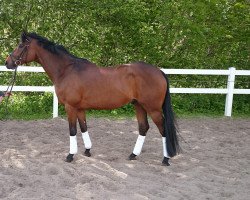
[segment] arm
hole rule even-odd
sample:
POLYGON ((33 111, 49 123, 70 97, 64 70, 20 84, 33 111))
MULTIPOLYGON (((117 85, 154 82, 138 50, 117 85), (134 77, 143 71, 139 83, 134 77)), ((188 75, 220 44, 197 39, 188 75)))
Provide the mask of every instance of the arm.
POLYGON ((0 91, 0 104, 5 96, 10 96, 10 93, 9 92, 3 93, 5 92, 0 91))
POLYGON ((0 96, 0 104, 2 102, 3 98, 3 96, 0 96))

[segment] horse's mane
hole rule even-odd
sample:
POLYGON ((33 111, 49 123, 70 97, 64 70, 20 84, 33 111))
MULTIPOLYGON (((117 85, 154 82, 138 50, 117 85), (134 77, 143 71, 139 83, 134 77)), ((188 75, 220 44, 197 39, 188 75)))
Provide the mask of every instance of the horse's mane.
POLYGON ((39 45, 53 54, 58 55, 60 55, 62 53, 66 54, 72 57, 77 59, 81 59, 87 61, 87 59, 77 57, 69 52, 63 45, 56 44, 55 42, 51 41, 50 41, 46 38, 41 36, 36 33, 32 32, 31 33, 23 32, 21 38, 22 42, 24 42, 27 38, 28 37, 34 39, 36 39, 38 44, 39 45))

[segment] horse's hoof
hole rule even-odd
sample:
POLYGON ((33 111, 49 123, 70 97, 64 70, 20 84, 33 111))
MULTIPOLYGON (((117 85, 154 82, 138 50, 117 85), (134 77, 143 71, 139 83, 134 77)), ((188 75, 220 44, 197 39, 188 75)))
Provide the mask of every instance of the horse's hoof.
POLYGON ((170 158, 164 157, 163 162, 162 160, 162 165, 165 166, 170 166, 169 159, 170 158))
POLYGON ((85 156, 90 157, 91 157, 90 149, 86 149, 84 153, 85 156))
POLYGON ((73 158, 74 154, 69 154, 66 158, 66 162, 72 162, 73 160, 73 158))
POLYGON ((136 160, 136 155, 132 153, 131 155, 130 153, 130 157, 129 155, 128 160, 136 160))

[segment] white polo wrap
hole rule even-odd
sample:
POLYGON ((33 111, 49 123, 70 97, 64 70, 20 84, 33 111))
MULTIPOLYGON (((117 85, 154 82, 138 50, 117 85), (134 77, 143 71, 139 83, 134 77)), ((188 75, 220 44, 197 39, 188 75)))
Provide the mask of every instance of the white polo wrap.
POLYGON ((170 157, 167 152, 166 138, 167 137, 162 137, 163 149, 163 153, 164 157, 170 158, 170 157))
POLYGON ((85 148, 87 149, 91 149, 92 145, 88 132, 87 130, 86 132, 82 133, 82 137, 84 144, 85 148))
POLYGON ((133 152, 133 154, 137 155, 137 156, 141 153, 142 147, 144 143, 145 139, 145 136, 143 136, 139 135, 136 142, 133 152))
POLYGON ((77 140, 76 136, 70 136, 70 152, 68 153, 72 154, 76 154, 77 152, 77 148, 78 150, 77 145, 77 140))

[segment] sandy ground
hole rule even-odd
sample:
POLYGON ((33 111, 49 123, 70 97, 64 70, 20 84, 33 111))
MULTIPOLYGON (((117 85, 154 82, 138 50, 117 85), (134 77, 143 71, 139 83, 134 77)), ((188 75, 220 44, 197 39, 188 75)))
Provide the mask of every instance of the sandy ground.
POLYGON ((0 121, 0 199, 42 199, 46 200, 83 199, 118 199, 141 200, 149 199, 180 200, 224 199, 247 200, 250 196, 250 119, 228 119, 222 118, 212 119, 208 118, 198 119, 179 119, 180 134, 185 141, 181 141, 183 153, 171 160, 171 167, 161 166, 162 156, 162 149, 161 138, 154 124, 150 121, 151 126, 144 145, 142 153, 137 160, 133 161, 126 160, 133 149, 138 134, 136 121, 131 119, 121 120, 113 120, 101 118, 96 119, 92 118, 88 120, 89 130, 93 145, 91 158, 83 156, 83 148, 82 139, 78 137, 79 151, 72 164, 64 161, 69 149, 68 125, 66 120, 58 118, 56 119, 32 121, 0 121))

